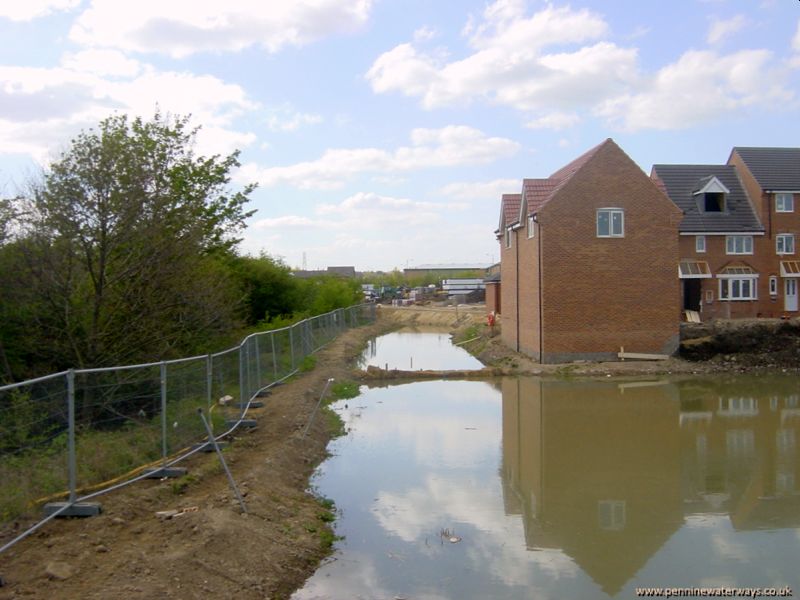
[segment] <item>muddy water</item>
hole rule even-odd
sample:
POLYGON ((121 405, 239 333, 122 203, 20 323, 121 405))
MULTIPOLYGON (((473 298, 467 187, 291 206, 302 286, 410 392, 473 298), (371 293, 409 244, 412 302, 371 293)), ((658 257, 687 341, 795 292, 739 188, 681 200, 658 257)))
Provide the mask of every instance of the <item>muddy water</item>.
POLYGON ((348 434, 331 445, 333 457, 322 465, 314 482, 318 492, 335 500, 339 509, 337 553, 293 598, 297 599, 406 598, 410 599, 559 598, 581 599, 636 598, 636 587, 770 587, 800 591, 800 505, 798 439, 800 435, 800 382, 790 378, 727 377, 674 380, 547 381, 534 378, 509 378, 494 382, 435 381, 367 389, 357 398, 335 405, 347 424, 348 434))
POLYGON ((361 367, 374 366, 382 368, 405 370, 455 370, 480 369, 484 366, 464 349, 453 345, 449 333, 438 331, 414 329, 407 329, 381 336, 370 341, 360 360, 361 367))

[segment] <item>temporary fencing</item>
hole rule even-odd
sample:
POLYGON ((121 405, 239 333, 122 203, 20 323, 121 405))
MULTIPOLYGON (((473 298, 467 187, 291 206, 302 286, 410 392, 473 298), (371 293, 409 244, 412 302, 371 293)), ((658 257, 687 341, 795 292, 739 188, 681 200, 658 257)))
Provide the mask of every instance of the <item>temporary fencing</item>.
MULTIPOLYGON (((71 370, 0 387, 0 524, 51 500, 65 499, 65 508, 146 476, 139 472, 173 465, 201 448, 208 436, 197 409, 211 416, 210 424, 217 439, 229 433, 243 421, 251 404, 269 388, 297 372, 304 360, 346 330, 375 320, 375 304, 362 304, 306 319, 285 328, 248 335, 237 347, 212 354, 146 364, 71 370)), ((0 547, 1 553, 12 543, 0 547)))

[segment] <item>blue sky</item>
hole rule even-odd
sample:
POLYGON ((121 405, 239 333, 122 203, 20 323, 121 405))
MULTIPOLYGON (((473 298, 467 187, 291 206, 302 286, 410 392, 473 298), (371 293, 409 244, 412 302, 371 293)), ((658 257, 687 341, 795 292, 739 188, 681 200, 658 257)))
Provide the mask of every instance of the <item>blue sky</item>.
POLYGON ((489 263, 499 258, 494 234, 501 192, 519 192, 523 177, 543 177, 610 136, 648 173, 653 163, 724 163, 733 145, 800 146, 800 3, 796 0, 679 0, 669 3, 636 0, 552 2, 514 0, 441 2, 425 0, 229 0, 222 2, 147 0, 129 3, 112 0, 0 0, 0 195, 16 194, 30 177, 60 153, 74 134, 115 111, 149 117, 156 109, 186 116, 202 127, 196 151, 206 154, 242 151, 236 183, 259 182, 241 250, 281 257, 291 266, 355 265, 358 270, 401 268, 426 263, 489 263))

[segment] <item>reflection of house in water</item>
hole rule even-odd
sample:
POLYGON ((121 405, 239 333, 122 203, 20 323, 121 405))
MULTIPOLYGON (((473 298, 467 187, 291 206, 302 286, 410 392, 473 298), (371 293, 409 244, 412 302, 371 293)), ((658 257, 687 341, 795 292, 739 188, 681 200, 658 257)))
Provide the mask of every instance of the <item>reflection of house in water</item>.
POLYGON ((797 455, 797 440, 800 427, 800 410, 797 384, 786 381, 783 389, 774 386, 770 395, 765 395, 762 384, 749 386, 739 383, 722 386, 702 381, 681 386, 681 428, 684 495, 687 511, 693 513, 728 513, 735 530, 800 526, 800 496, 797 491, 798 466, 797 455))
POLYGON ((533 378, 506 379, 503 383, 503 471, 506 511, 523 515, 527 548, 555 548, 563 550, 607 593, 614 596, 682 526, 685 513, 729 513, 735 529, 800 526, 798 496, 794 495, 797 466, 796 428, 800 425, 800 407, 792 407, 799 397, 786 394, 764 399, 748 393, 740 382, 729 391, 707 381, 678 384, 544 381, 533 378))

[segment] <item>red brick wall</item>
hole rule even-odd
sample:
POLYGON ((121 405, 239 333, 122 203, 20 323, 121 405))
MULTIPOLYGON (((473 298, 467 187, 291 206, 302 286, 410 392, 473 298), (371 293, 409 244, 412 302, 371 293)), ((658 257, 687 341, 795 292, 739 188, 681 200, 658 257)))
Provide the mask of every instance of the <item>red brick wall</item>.
POLYGON ((498 315, 501 311, 500 301, 501 287, 500 282, 487 282, 486 285, 485 302, 487 314, 494 312, 498 315))
POLYGON ((517 254, 519 245, 516 232, 512 232, 512 243, 510 248, 505 248, 504 237, 500 237, 501 274, 503 289, 500 300, 502 319, 501 335, 504 343, 513 349, 518 349, 517 326, 517 254))
POLYGON ((682 216, 680 210, 660 192, 645 173, 613 143, 609 142, 603 146, 541 210, 539 218, 543 248, 543 346, 545 363, 578 358, 613 358, 622 346, 626 351, 652 353, 672 352, 677 346, 680 291, 677 274, 678 254, 678 225, 682 216), (624 238, 598 238, 596 234, 596 209, 608 207, 621 208, 625 211, 624 238))
POLYGON ((536 223, 534 237, 528 238, 527 223, 519 231, 520 255, 520 268, 518 281, 520 297, 520 350, 538 359, 540 351, 540 342, 539 335, 540 329, 539 290, 539 247, 541 230, 536 223))

